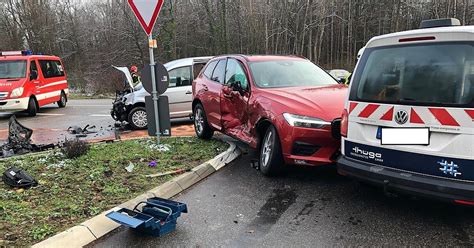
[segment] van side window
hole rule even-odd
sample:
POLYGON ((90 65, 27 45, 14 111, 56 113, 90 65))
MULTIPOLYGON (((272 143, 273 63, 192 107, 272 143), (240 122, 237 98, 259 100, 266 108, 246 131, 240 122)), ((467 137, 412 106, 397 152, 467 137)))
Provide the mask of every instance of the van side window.
POLYGON ((182 67, 174 69, 169 72, 170 82, 169 88, 187 86, 191 85, 192 82, 191 77, 191 67, 189 66, 185 66, 187 67, 182 67))
POLYGON ((212 75, 213 72, 216 66, 218 61, 213 61, 209 63, 205 70, 203 74, 209 79, 211 79, 212 75))
POLYGON ((39 60, 40 65, 44 78, 52 78, 57 77, 61 77, 65 76, 63 67, 60 61, 52 60, 39 60))

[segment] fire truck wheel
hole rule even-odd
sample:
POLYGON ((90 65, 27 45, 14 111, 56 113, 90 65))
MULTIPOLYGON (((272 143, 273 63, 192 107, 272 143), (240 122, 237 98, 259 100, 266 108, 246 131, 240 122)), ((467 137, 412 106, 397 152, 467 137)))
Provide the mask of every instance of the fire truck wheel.
POLYGON ((130 111, 128 118, 128 122, 134 131, 135 130, 139 130, 146 129, 147 127, 147 116, 146 109, 143 107, 136 107, 130 111))
POLYGON ((64 92, 61 92, 60 100, 57 103, 60 109, 61 108, 67 107, 66 106, 67 102, 67 98, 64 92))
POLYGON ((34 98, 32 96, 29 100, 27 112, 28 116, 32 117, 36 116, 38 109, 37 103, 36 102, 34 98))

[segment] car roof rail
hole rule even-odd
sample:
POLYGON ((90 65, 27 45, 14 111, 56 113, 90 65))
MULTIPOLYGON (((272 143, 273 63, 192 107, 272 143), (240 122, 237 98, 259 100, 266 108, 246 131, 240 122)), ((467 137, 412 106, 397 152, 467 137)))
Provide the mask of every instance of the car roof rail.
POLYGON ((458 19, 454 18, 443 18, 441 19, 435 19, 427 20, 423 20, 420 25, 420 29, 430 28, 443 27, 457 26, 461 26, 461 23, 458 19))

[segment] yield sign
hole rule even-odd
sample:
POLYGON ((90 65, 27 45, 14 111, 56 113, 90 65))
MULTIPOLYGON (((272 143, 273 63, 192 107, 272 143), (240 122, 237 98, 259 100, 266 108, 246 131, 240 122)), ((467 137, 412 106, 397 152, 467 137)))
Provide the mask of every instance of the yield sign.
POLYGON ((155 23, 159 13, 163 5, 164 0, 128 0, 128 2, 138 20, 148 36, 151 34, 155 23))

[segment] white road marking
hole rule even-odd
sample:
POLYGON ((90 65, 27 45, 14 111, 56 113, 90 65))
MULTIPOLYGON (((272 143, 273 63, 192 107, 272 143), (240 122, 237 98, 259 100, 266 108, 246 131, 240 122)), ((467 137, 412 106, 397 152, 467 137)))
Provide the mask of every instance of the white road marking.
POLYGON ((38 116, 63 116, 66 114, 60 114, 46 113, 37 113, 38 116))
POLYGON ((75 105, 69 104, 66 106, 71 107, 109 107, 109 108, 113 105, 75 105))

